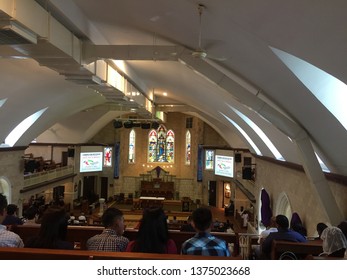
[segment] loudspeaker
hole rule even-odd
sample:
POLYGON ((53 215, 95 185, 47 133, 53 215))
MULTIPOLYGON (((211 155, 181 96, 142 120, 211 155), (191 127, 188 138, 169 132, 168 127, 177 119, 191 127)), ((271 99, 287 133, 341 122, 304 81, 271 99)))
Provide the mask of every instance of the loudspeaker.
POLYGON ((133 126, 133 122, 131 121, 126 121, 123 123, 125 129, 126 128, 132 128, 133 126))
POLYGON ((122 121, 116 120, 113 122, 114 128, 122 128, 123 126, 123 125, 122 121))
POLYGON ((150 129, 151 125, 150 123, 142 123, 141 126, 142 129, 150 129))
POLYGON ((158 129, 160 124, 157 122, 153 122, 152 125, 153 130, 154 129, 158 129))
POLYGON ((251 166, 252 164, 252 158, 250 157, 244 157, 243 162, 244 160, 244 166, 251 166))
POLYGON ((251 180, 252 178, 252 168, 250 167, 243 167, 242 172, 242 179, 251 180))
POLYGON ((68 152, 68 157, 74 157, 75 151, 76 150, 72 148, 68 148, 67 154, 68 152))
POLYGON ((241 162, 241 154, 239 153, 235 153, 235 162, 241 162))

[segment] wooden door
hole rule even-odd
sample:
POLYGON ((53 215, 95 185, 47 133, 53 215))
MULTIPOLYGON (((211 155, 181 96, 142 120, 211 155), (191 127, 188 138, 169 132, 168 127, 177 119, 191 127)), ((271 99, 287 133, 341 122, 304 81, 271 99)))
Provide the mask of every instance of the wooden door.
POLYGON ((106 201, 108 198, 108 177, 101 177, 101 189, 100 198, 104 198, 106 201))
POLYGON ((215 181, 209 181, 209 205, 212 206, 216 207, 216 190, 217 182, 215 181))

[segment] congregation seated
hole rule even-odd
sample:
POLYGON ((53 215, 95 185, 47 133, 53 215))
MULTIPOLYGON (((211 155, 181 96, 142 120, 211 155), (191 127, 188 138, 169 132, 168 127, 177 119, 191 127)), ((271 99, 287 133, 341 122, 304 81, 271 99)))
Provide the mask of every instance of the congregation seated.
POLYGON ((195 230, 191 223, 192 223, 192 217, 190 214, 187 219, 187 221, 185 221, 185 223, 181 225, 180 230, 182 232, 195 232, 195 230))
POLYGON ((32 248, 38 248, 61 249, 73 249, 74 245, 70 242, 66 241, 67 230, 68 224, 68 217, 66 212, 64 208, 56 207, 51 205, 44 213, 41 220, 41 224, 38 235, 31 238, 26 242, 25 247, 32 248))
POLYGON ((6 196, 0 193, 0 247, 23 247, 24 245, 23 241, 20 237, 20 236, 15 233, 8 230, 6 225, 3 225, 2 223, 6 215, 5 211, 8 204, 6 196))
POLYGON ((2 220, 2 224, 8 226, 15 225, 19 225, 23 224, 23 222, 17 215, 18 209, 17 205, 13 204, 9 204, 6 208, 6 211, 7 213, 3 221, 2 220))
POLYGON ((328 227, 325 223, 320 223, 322 222, 318 223, 316 226, 316 228, 318 235, 319 236, 314 239, 318 240, 321 240, 321 235, 324 230, 324 229, 328 227))
POLYGON ((210 209, 204 207, 200 207, 193 211, 192 216, 192 224, 196 231, 196 234, 191 238, 185 241, 182 245, 181 254, 188 255, 194 255, 217 256, 224 256, 228 257, 230 254, 227 244, 225 241, 214 236, 210 233, 213 225, 212 218, 212 214, 210 209))
POLYGON ((299 233, 290 229, 289 228, 289 222, 287 217, 283 215, 277 215, 275 220, 278 231, 276 232, 271 232, 265 239, 262 243, 261 246, 261 251, 262 255, 261 258, 270 259, 270 256, 272 244, 273 240, 282 240, 294 242, 306 242, 306 238, 299 233))
POLYGON ((124 252, 129 242, 128 238, 123 236, 124 230, 124 219, 122 211, 116 208, 112 207, 105 210, 101 218, 103 226, 105 227, 102 233, 94 236, 88 239, 87 244, 87 249, 97 251, 105 251, 124 252))
POLYGON ((346 239, 347 239, 347 221, 342 221, 337 227, 342 231, 346 239))
POLYGON ((140 222, 139 229, 135 240, 130 241, 126 249, 127 252, 159 253, 164 254, 177 254, 177 248, 175 243, 169 236, 167 221, 166 215, 161 207, 155 208, 144 209, 143 216, 140 222))
POLYGON ((337 257, 342 258, 346 255, 345 254, 347 247, 347 241, 342 231, 337 227, 326 227, 328 228, 324 229, 321 235, 321 239, 323 240, 323 245, 322 243, 323 251, 322 256, 337 257))
POLYGON ((39 224, 37 222, 38 212, 38 208, 34 205, 33 205, 27 209, 24 214, 24 220, 23 225, 28 226, 30 225, 34 225, 39 226, 39 224))
POLYGON ((233 201, 231 199, 230 202, 224 209, 225 216, 234 216, 235 206, 233 201))

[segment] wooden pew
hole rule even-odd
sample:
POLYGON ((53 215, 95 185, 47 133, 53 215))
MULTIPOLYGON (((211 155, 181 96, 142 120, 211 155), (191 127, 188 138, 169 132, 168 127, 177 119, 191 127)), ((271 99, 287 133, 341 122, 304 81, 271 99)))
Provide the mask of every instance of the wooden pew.
POLYGON ((316 256, 308 255, 306 258, 306 260, 347 260, 346 256, 345 258, 332 257, 328 256, 316 256))
POLYGON ((0 249, 0 260, 240 260, 241 256, 233 257, 203 256, 171 254, 134 253, 132 252, 105 252, 97 251, 75 250, 42 249, 34 248, 12 248, 4 247, 0 249))
MULTIPOLYGON (((104 228, 99 226, 68 226, 67 240, 76 245, 76 247, 82 250, 87 250, 86 244, 88 239, 93 236, 102 232, 104 228)), ((12 228, 12 231, 18 234, 22 239, 25 245, 29 238, 38 234, 40 227, 38 226, 26 226, 20 225, 12 228)), ((182 244, 184 241, 192 237, 196 233, 190 232, 184 232, 169 230, 169 235, 175 242, 179 253, 180 252, 182 244)), ((212 234, 219 238, 224 240, 228 243, 235 243, 238 237, 234 234, 230 234, 218 232, 213 232, 212 234)), ((133 229, 128 229, 124 231, 124 236, 130 240, 134 240, 137 234, 137 230, 133 229)))
MULTIPOLYGON (((102 232, 104 228, 96 226, 68 226, 68 228, 66 240, 74 244, 78 248, 83 250, 87 250, 86 244, 88 239, 93 236, 102 232)), ((12 228, 12 231, 18 234, 23 240, 24 244, 32 237, 38 235, 41 226, 31 226, 19 225, 12 228)))
POLYGON ((299 259, 305 259, 308 255, 317 256, 323 251, 322 249, 322 245, 321 241, 317 240, 318 241, 308 241, 305 243, 295 242, 291 242, 279 240, 275 240, 272 242, 271 259, 275 260, 279 259, 282 253, 287 252, 291 252, 295 254, 299 259))

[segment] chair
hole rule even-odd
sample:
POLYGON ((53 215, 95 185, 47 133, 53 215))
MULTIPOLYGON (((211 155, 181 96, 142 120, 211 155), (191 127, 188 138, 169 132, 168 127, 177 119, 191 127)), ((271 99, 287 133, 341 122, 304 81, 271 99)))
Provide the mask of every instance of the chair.
POLYGON ((131 193, 129 193, 127 198, 125 202, 125 204, 133 204, 133 194, 131 193))
POLYGON ((124 193, 120 193, 118 199, 117 203, 121 204, 125 202, 125 194, 124 193))

